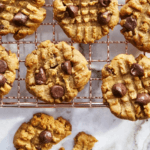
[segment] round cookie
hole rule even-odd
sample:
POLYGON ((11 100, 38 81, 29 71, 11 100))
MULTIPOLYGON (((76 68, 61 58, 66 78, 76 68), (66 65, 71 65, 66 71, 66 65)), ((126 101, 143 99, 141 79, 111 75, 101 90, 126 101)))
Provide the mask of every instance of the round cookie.
POLYGON ((75 41, 79 43, 94 43, 95 40, 98 40, 109 33, 109 29, 113 29, 117 24, 119 20, 118 1, 116 0, 96 0, 92 1, 88 0, 78 0, 74 1, 66 0, 55 0, 54 3, 54 11, 53 9, 55 19, 59 22, 58 23, 67 35, 75 41))
POLYGON ((19 62, 15 53, 10 52, 12 51, 7 51, 5 48, 0 45, 0 96, 2 99, 3 95, 4 95, 8 94, 12 87, 14 81, 16 77, 16 69, 20 68, 19 67, 19 62))
POLYGON ((149 26, 150 16, 150 1, 148 0, 127 0, 125 5, 121 8, 120 13, 121 21, 120 23, 123 28, 121 31, 121 32, 127 40, 141 51, 150 52, 150 35, 149 31, 150 25, 149 26))
POLYGON ((52 146, 58 143, 63 139, 65 138, 71 134, 72 127, 70 123, 68 121, 61 117, 59 117, 55 120, 53 117, 42 113, 40 113, 33 115, 33 118, 27 123, 23 123, 19 128, 15 134, 13 142, 16 149, 19 150, 48 150, 52 148, 52 146))
POLYGON ((134 121, 138 119, 145 119, 150 117, 150 64, 150 59, 143 55, 139 55, 136 59, 131 55, 124 54, 120 54, 113 59, 109 65, 105 65, 103 69, 102 70, 102 85, 101 87, 103 95, 103 102, 108 104, 111 111, 114 115, 120 118, 134 121))
POLYGON ((17 40, 24 38, 26 35, 30 35, 33 34, 43 21, 45 18, 46 14, 46 10, 40 7, 44 6, 45 0, 2 0, 0 3, 0 35, 5 35, 9 33, 10 33, 14 34, 14 38, 17 40))
POLYGON ((48 40, 43 42, 39 45, 37 50, 35 50, 30 54, 26 57, 26 61, 25 64, 27 68, 26 81, 26 86, 28 91, 32 94, 40 99, 49 103, 60 103, 64 101, 67 102, 71 101, 78 93, 78 92, 82 90, 89 80, 89 79, 91 75, 91 71, 88 70, 87 64, 88 64, 86 60, 82 54, 77 50, 73 47, 64 42, 61 42, 55 45, 48 40))

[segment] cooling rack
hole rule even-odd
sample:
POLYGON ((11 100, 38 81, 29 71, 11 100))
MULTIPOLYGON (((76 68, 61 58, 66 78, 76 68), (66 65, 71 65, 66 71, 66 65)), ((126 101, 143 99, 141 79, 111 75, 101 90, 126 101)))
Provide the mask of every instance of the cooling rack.
MULTIPOLYGON (((19 61, 20 66, 14 83, 12 89, 9 94, 3 97, 0 101, 0 107, 4 108, 7 107, 31 108, 42 108, 75 107, 79 108, 82 107, 86 108, 95 107, 107 107, 107 105, 102 102, 101 84, 102 82, 101 74, 101 70, 105 63, 109 63, 114 56, 115 51, 111 51, 111 47, 115 49, 114 45, 117 45, 117 48, 119 48, 120 43, 124 50, 116 53, 128 53, 128 42, 122 37, 116 40, 116 34, 120 34, 120 29, 116 28, 116 32, 109 31, 111 33, 106 36, 92 44, 79 44, 66 37, 65 33, 62 31, 57 23, 54 19, 53 14, 53 0, 46 0, 46 4, 44 6, 47 11, 47 16, 46 20, 45 20, 34 34, 24 39, 19 41, 15 41, 10 34, 6 36, 0 36, 0 44, 9 49, 17 54, 19 61), (46 40, 51 40, 51 42, 56 43, 60 41, 64 41, 73 46, 77 46, 80 51, 85 57, 87 60, 89 65, 89 69, 92 71, 92 75, 88 83, 83 90, 79 93, 75 99, 70 102, 66 102, 59 104, 49 104, 39 100, 35 97, 28 93, 25 86, 25 79, 26 69, 24 64, 26 55, 32 51, 37 48, 37 46, 40 42, 46 40), (95 51, 96 48, 99 51, 95 51), (110 34, 112 35, 110 39, 110 34), (104 51, 102 52, 102 48, 104 51)), ((124 4, 118 4, 119 8, 124 4)), ((119 24, 116 26, 120 26, 119 24)))

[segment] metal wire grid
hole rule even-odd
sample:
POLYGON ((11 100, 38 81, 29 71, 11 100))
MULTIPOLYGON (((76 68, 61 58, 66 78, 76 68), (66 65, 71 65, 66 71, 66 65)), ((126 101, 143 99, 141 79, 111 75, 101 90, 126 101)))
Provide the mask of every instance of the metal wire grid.
MULTIPOLYGON (((95 107, 107 107, 107 105, 102 103, 102 96, 93 96, 92 91, 92 83, 93 81, 102 80, 100 76, 100 78, 93 78, 91 77, 89 81, 89 96, 78 96, 73 100, 70 102, 66 102, 59 104, 49 104, 39 100, 35 97, 30 97, 22 96, 20 92, 20 83, 21 81, 25 81, 25 78, 21 78, 20 75, 20 66, 19 68, 17 78, 15 79, 17 82, 17 96, 13 97, 14 96, 7 96, 3 97, 0 101, 0 106, 1 108, 8 107, 30 108, 55 108, 62 107, 60 108, 67 107, 82 107, 86 108, 95 107), (15 102, 8 101, 14 99, 18 100, 15 102), (83 98, 84 100, 88 99, 88 102, 83 102, 83 98), (92 101, 95 100, 101 100, 97 102, 92 101), (77 103, 75 100, 75 99, 79 101, 77 103), (24 102, 21 102, 21 100, 25 100, 24 102), (35 100, 34 102, 30 100, 35 100), (26 100, 28 100, 30 101, 26 101, 26 100)), ((109 63, 110 61, 110 49, 109 44, 114 44, 124 43, 125 45, 125 52, 128 53, 128 42, 126 41, 110 41, 109 34, 107 36, 107 40, 105 41, 97 41, 94 43, 103 44, 107 44, 107 59, 105 60, 93 60, 91 56, 92 54, 92 45, 94 44, 89 44, 89 59, 87 60, 89 64, 89 69, 92 71, 91 63, 94 62, 104 62, 109 63)), ((0 44, 9 44, 7 45, 13 44, 17 44, 17 54, 19 61, 19 63, 25 62, 25 60, 21 60, 20 57, 20 44, 35 44, 35 48, 37 48, 37 45, 42 41, 38 41, 37 36, 37 30, 35 33, 35 41, 13 41, 3 42, 3 37, 0 36, 0 44)), ((55 26, 58 25, 55 21, 53 16, 53 18, 52 23, 42 23, 41 26, 48 25, 48 26, 52 26, 53 34, 53 38, 52 42, 54 43, 58 43, 60 41, 56 41, 55 38, 55 26)), ((53 7, 53 5, 51 4, 45 4, 44 6, 48 8, 49 7, 53 7)), ((76 42, 73 41, 64 41, 72 45, 76 42)), ((119 4, 118 6, 123 6, 123 4, 119 4)))

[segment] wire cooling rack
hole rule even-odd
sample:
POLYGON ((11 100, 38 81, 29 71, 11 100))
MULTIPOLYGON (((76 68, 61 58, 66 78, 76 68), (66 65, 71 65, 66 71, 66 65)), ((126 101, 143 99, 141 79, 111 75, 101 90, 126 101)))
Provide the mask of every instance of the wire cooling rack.
MULTIPOLYGON (((135 55, 139 54, 140 52, 126 41, 120 32, 121 28, 119 24, 115 27, 114 31, 110 31, 108 35, 97 41, 93 44, 79 44, 74 42, 65 35, 65 34, 54 19, 53 14, 53 0, 46 0, 46 4, 44 6, 47 11, 47 17, 38 29, 33 35, 29 36, 24 39, 19 41, 15 41, 10 34, 6 36, 0 36, 0 44, 9 49, 17 54, 19 61, 20 66, 14 83, 12 89, 9 94, 4 97, 0 101, 0 107, 4 108, 5 107, 9 107, 32 108, 41 108, 74 107, 82 107, 86 108, 93 107, 105 107, 108 105, 103 104, 102 100, 101 85, 102 81, 101 74, 101 70, 106 63, 110 63, 111 59, 120 53, 131 53, 135 55), (88 83, 83 90, 79 93, 75 99, 70 102, 58 104, 49 104, 39 100, 35 97, 27 92, 25 85, 26 68, 24 64, 26 55, 34 50, 40 42, 45 40, 51 40, 51 42, 56 43, 63 41, 67 42, 67 43, 76 47, 77 46, 80 51, 86 58, 89 64, 89 68, 92 72, 92 75, 88 83)), ((122 2, 118 5, 120 9, 123 4, 122 2)))

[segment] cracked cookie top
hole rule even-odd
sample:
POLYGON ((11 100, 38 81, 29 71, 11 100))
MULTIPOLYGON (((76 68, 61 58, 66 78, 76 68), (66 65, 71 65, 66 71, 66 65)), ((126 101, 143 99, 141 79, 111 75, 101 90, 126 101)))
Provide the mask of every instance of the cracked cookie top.
POLYGON ((141 51, 150 52, 150 35, 149 31, 150 27, 149 21, 150 23, 150 1, 148 0, 127 0, 125 5, 121 8, 120 13, 121 21, 120 23, 123 28, 121 31, 121 32, 129 42, 130 42, 141 51))
POLYGON ((45 0, 1 0, 0 3, 0 35, 5 35, 9 33, 10 33, 14 34, 14 38, 17 40, 24 38, 26 35, 30 35, 34 33, 39 26, 43 21, 45 18, 46 14, 46 10, 40 7, 44 6, 45 0))
POLYGON ((5 49, 5 48, 0 45, 0 95, 1 99, 3 96, 4 95, 8 94, 12 87, 14 81, 16 77, 16 69, 20 68, 19 67, 19 62, 15 53, 12 53, 9 49, 9 51, 5 49))
POLYGON ((123 119, 134 120, 132 121, 139 119, 145 119, 150 117, 150 95, 149 97, 150 91, 150 59, 143 55, 139 55, 136 59, 131 55, 124 54, 120 54, 113 59, 109 65, 105 65, 103 69, 102 70, 102 87, 101 87, 103 95, 103 103, 107 102, 109 105, 111 112, 118 117, 123 119))
POLYGON ((99 141, 94 137, 91 135, 87 134, 84 132, 79 132, 74 139, 74 143, 75 142, 73 150, 86 150, 84 149, 88 150, 92 150, 92 148, 93 148, 95 143, 99 141))
POLYGON ((117 24, 119 20, 118 1, 116 0, 78 0, 74 1, 68 0, 55 0, 54 3, 54 16, 57 21, 67 35, 75 41, 79 43, 94 43, 95 40, 98 40, 109 33, 109 29, 113 29, 117 24))
POLYGON ((15 134, 13 142, 16 149, 19 150, 48 150, 54 145, 61 141, 63 139, 71 134, 72 127, 69 121, 68 121, 61 117, 57 118, 56 120, 51 116, 42 113, 38 113, 32 116, 34 117, 27 123, 23 123, 19 128, 15 134))
POLYGON ((49 103, 60 103, 64 101, 68 102, 72 100, 78 93, 78 92, 82 90, 89 80, 89 79, 91 75, 91 71, 88 70, 87 64, 88 64, 86 60, 82 54, 72 46, 71 46, 64 42, 61 42, 55 45, 48 40, 44 42, 43 42, 39 45, 37 50, 35 50, 30 54, 26 57, 26 61, 25 64, 27 68, 26 83, 27 90, 32 94, 40 99, 49 103))

